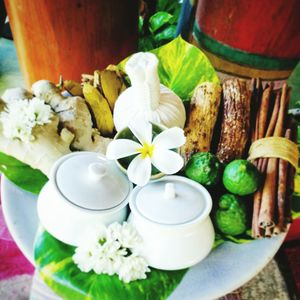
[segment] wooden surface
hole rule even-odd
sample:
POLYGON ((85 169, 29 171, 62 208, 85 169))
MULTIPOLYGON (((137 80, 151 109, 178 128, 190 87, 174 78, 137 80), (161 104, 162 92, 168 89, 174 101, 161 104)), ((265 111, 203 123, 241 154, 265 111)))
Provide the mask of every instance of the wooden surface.
POLYGON ((39 79, 47 79, 54 82, 58 82, 59 74, 65 78, 79 80, 82 73, 90 73, 97 69, 101 69, 112 63, 117 63, 130 54, 136 51, 137 41, 138 13, 138 0, 100 0, 96 1, 90 0, 62 0, 58 1, 40 0, 6 0, 5 2, 10 21, 19 60, 27 85, 39 79))

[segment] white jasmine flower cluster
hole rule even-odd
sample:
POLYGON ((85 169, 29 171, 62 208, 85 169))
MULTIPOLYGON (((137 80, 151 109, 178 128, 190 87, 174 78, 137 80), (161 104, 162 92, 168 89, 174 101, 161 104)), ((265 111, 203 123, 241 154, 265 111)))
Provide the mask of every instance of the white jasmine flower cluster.
POLYGON ((150 272, 150 270, 145 259, 138 255, 138 250, 141 240, 134 228, 125 221, 122 225, 118 223, 114 223, 110 225, 104 230, 103 227, 99 228, 94 232, 83 240, 81 245, 77 247, 73 256, 73 260, 82 272, 89 272, 93 270, 96 274, 105 274, 112 275, 117 274, 121 280, 128 284, 131 281, 146 278, 146 272, 150 272))
POLYGON ((3 133, 5 137, 12 139, 19 139, 24 142, 28 142, 34 140, 32 133, 33 128, 37 125, 43 125, 48 123, 51 121, 52 113, 51 107, 45 103, 42 99, 38 98, 29 99, 22 99, 10 101, 7 105, 6 110, 0 113, 0 122, 2 123, 3 133))

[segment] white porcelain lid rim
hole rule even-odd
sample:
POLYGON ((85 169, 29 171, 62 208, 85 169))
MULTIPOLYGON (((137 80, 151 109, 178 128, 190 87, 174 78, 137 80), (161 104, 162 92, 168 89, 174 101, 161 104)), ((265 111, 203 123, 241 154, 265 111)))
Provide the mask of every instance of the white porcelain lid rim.
POLYGON ((187 178, 180 176, 172 175, 174 176, 166 176, 160 179, 152 181, 152 183, 157 182, 172 180, 179 180, 191 185, 205 194, 205 206, 203 210, 200 214, 186 222, 180 222, 172 224, 158 222, 147 217, 140 211, 136 205, 136 197, 143 188, 136 186, 131 193, 130 197, 129 204, 131 211, 135 216, 144 221, 150 224, 160 226, 172 228, 177 227, 184 227, 192 225, 196 223, 204 221, 209 215, 211 211, 212 207, 212 200, 210 195, 208 191, 201 185, 187 178))
POLYGON ((130 187, 127 194, 125 198, 118 204, 109 208, 101 209, 95 209, 89 208, 82 206, 79 205, 73 202, 64 196, 61 192, 57 184, 56 180, 54 180, 54 183, 55 187, 60 194, 60 197, 63 199, 69 204, 82 210, 83 209, 87 211, 102 212, 107 212, 113 210, 118 207, 123 205, 126 200, 128 197, 132 189, 130 187))
POLYGON ((65 161, 73 157, 74 156, 80 155, 80 153, 91 154, 89 155, 94 155, 96 154, 98 158, 105 159, 105 156, 101 155, 101 154, 89 151, 83 151, 81 152, 74 152, 66 155, 58 159, 55 163, 51 170, 49 178, 49 183, 51 183, 53 187, 59 194, 60 198, 66 202, 68 204, 75 208, 89 212, 110 212, 118 208, 118 207, 122 207, 126 205, 127 204, 129 200, 129 196, 133 188, 133 184, 128 180, 128 188, 127 193, 126 193, 121 201, 115 205, 107 208, 95 208, 85 207, 73 202, 69 199, 64 194, 60 189, 58 184, 57 181, 56 175, 59 168, 63 163, 65 161))

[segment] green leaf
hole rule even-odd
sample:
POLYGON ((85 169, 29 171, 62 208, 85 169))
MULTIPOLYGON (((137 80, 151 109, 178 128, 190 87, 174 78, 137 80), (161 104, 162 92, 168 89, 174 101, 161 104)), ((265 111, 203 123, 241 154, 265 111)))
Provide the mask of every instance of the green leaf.
POLYGON ((240 235, 236 236, 226 235, 222 233, 217 229, 215 227, 216 233, 216 235, 214 244, 213 249, 217 247, 221 244, 226 241, 230 241, 235 243, 238 244, 242 244, 251 242, 253 239, 251 236, 251 229, 249 229, 244 233, 240 235))
POLYGON ((170 40, 174 38, 176 31, 176 26, 174 25, 172 25, 165 28, 165 29, 160 32, 156 34, 155 34, 154 38, 156 42, 164 41, 166 40, 170 40))
POLYGON ((197 85, 206 81, 213 82, 219 82, 216 72, 206 56, 201 50, 185 41, 180 36, 169 43, 159 48, 153 50, 152 53, 156 54, 160 62, 158 70, 161 82, 175 92, 180 97, 184 100, 188 100, 192 96, 193 92, 197 85))
MULTIPOLYGON (((196 86, 204 82, 219 82, 216 72, 206 56, 201 50, 185 41, 179 36, 168 44, 150 51, 158 57, 159 63, 158 71, 161 83, 173 90, 183 101, 190 99, 196 86)), ((120 62, 119 67, 124 71, 125 69, 125 65, 129 57, 120 62)))
POLYGON ((289 86, 293 89, 291 89, 291 94, 290 107, 293 108, 299 108, 300 106, 300 62, 299 62, 296 67, 291 74, 287 81, 289 86))
POLYGON ((151 16, 149 20, 149 28, 150 32, 155 32, 162 27, 167 24, 170 24, 173 18, 174 17, 170 14, 166 12, 160 11, 151 16))
POLYGON ((138 48, 139 52, 140 51, 146 52, 151 50, 154 48, 155 48, 155 42, 151 34, 150 36, 146 36, 139 39, 138 48))
POLYGON ((25 190, 33 193, 38 194, 44 185, 48 180, 48 179, 41 171, 34 169, 27 165, 12 157, 0 152, 0 172, 4 174, 7 178, 21 188, 25 190))
POLYGON ((156 10, 159 11, 165 11, 175 16, 176 18, 177 19, 180 13, 182 2, 181 0, 157 0, 156 6, 156 10))
POLYGON ((86 299, 102 299, 109 300, 124 299, 129 300, 158 299, 162 300, 167 298, 180 282, 185 274, 187 270, 171 271, 164 271, 153 269, 147 275, 147 279, 134 281, 129 284, 124 283, 119 280, 117 276, 102 275, 98 275, 92 272, 86 273, 81 272, 71 259, 74 252, 74 247, 69 246, 57 240, 45 231, 39 230, 35 244, 35 258, 36 266, 45 282, 48 284, 52 290, 63 299, 81 300, 86 299))
POLYGON ((139 15, 138 29, 140 33, 142 33, 144 24, 144 19, 140 16, 139 15))

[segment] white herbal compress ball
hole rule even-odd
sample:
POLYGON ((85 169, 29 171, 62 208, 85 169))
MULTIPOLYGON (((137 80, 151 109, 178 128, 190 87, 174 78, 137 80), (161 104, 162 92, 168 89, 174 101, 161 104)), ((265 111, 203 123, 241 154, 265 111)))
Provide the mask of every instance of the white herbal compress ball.
POLYGON ((160 84, 157 70, 158 66, 158 60, 154 54, 146 52, 140 52, 131 57, 126 64, 125 69, 131 81, 132 86, 125 90, 119 97, 116 102, 114 110, 114 121, 117 132, 126 127, 131 120, 138 117, 142 117, 151 122, 161 124, 167 127, 172 127, 176 126, 182 128, 184 127, 186 116, 185 109, 181 99, 176 94, 166 87, 160 84))

